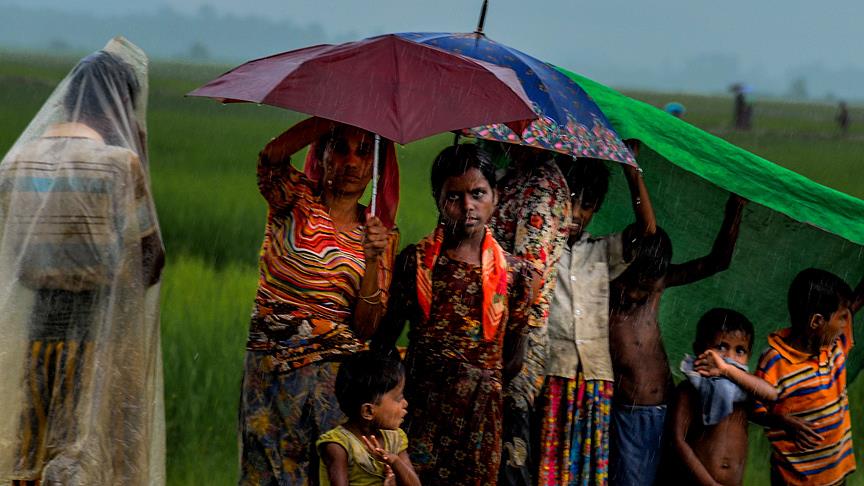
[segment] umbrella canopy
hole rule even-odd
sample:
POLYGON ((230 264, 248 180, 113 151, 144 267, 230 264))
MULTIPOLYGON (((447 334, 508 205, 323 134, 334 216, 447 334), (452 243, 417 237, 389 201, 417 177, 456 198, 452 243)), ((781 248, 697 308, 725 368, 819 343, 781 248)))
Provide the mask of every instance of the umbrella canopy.
POLYGON ((614 130, 601 110, 581 87, 548 64, 513 48, 493 41, 481 33, 415 33, 398 33, 402 38, 423 44, 435 46, 448 51, 509 68, 516 72, 528 96, 537 115, 537 119, 521 132, 514 132, 512 128, 501 124, 477 127, 466 131, 466 134, 485 139, 521 144, 580 157, 591 157, 635 165, 634 159, 614 130))
POLYGON ((229 102, 252 102, 268 104, 360 127, 402 144, 438 133, 494 122, 518 122, 513 127, 525 127, 525 120, 537 118, 516 75, 512 70, 416 43, 394 35, 386 35, 338 45, 319 45, 287 52, 247 62, 188 94, 214 98, 229 102))
MULTIPOLYGON (((864 272, 864 201, 824 186, 729 143, 645 103, 635 100, 593 81, 562 69, 563 73, 578 83, 591 95, 623 137, 642 141, 638 163, 643 169, 659 224, 669 233, 675 248, 675 263, 708 254, 723 216, 723 203, 730 191, 753 201, 745 210, 735 255, 729 270, 692 285, 670 289, 663 297, 661 321, 671 364, 678 363, 684 352, 692 352, 691 346, 698 317, 711 307, 728 307, 744 313, 754 324, 757 334, 751 361, 755 363, 770 331, 788 326, 787 294, 790 283, 798 272, 809 267, 823 268, 839 275, 854 287, 864 272)), ((591 229, 600 234, 620 230, 623 222, 632 220, 629 198, 624 191, 611 192, 591 229)), ((864 355, 860 347, 854 348, 847 365, 850 381, 860 371, 864 355)))

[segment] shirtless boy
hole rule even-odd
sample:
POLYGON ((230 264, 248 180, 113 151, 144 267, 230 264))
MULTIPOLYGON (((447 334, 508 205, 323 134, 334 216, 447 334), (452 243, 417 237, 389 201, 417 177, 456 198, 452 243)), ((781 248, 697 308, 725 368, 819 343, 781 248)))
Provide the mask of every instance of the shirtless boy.
POLYGON ((724 220, 711 252, 707 255, 681 264, 671 264, 672 244, 667 234, 658 226, 656 234, 643 239, 629 268, 611 283, 610 296, 610 343, 615 381, 610 448, 610 482, 614 485, 652 485, 656 477, 662 449, 662 436, 665 424, 667 399, 672 383, 668 360, 662 341, 658 317, 662 293, 669 287, 689 284, 704 279, 728 268, 737 238, 745 200, 733 194, 727 201, 724 220))
POLYGON ((777 399, 777 390, 766 381, 746 372, 754 341, 754 326, 745 316, 731 309, 714 308, 705 313, 699 321, 693 349, 698 359, 689 362, 691 373, 687 373, 682 363, 682 370, 689 376, 676 388, 670 411, 670 442, 675 453, 666 472, 668 480, 682 485, 725 486, 740 486, 743 480, 748 448, 748 420, 753 398, 770 403, 777 399))

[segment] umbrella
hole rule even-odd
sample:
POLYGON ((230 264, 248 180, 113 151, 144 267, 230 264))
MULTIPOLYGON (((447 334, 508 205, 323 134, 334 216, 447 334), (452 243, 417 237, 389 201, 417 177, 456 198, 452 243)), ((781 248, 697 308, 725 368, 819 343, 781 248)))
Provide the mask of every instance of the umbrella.
POLYGON ((401 144, 417 140, 437 133, 494 122, 518 122, 536 117, 516 75, 512 70, 450 53, 433 47, 415 43, 394 35, 385 35, 338 45, 317 45, 250 61, 224 74, 188 94, 216 98, 223 101, 264 103, 360 127, 401 144))
POLYGON ((465 134, 484 139, 520 144, 580 157, 589 157, 636 165, 632 155, 618 136, 601 110, 581 87, 548 64, 511 47, 495 42, 482 33, 482 16, 480 26, 475 33, 401 33, 397 36, 422 44, 434 46, 450 52, 464 55, 475 59, 510 68, 515 71, 531 102, 537 118, 521 132, 510 126, 499 124, 480 126, 464 131, 465 134))
POLYGON ((374 215, 378 176, 379 135, 403 144, 438 133, 493 122, 507 122, 518 131, 536 116, 518 79, 512 70, 409 41, 394 35, 384 35, 338 45, 317 45, 250 61, 224 74, 193 91, 188 95, 215 98, 225 102, 256 102, 294 110, 366 129, 376 134, 371 210, 374 215))
MULTIPOLYGON (((684 352, 689 352, 699 316, 712 307, 728 307, 743 312, 754 324, 757 336, 751 360, 756 361, 769 332, 788 325, 787 290, 797 272, 809 267, 824 268, 842 277, 854 287, 864 273, 864 201, 824 186, 725 141, 643 102, 635 100, 582 76, 561 70, 591 94, 621 136, 641 140, 640 162, 658 219, 675 244, 675 263, 708 254, 722 218, 724 200, 731 191, 752 201, 745 210, 735 255, 728 270, 697 283, 668 290, 663 298, 660 317, 671 362, 676 362, 684 352)), ((592 224, 595 234, 617 231, 633 217, 629 197, 612 191, 592 224)), ((846 364, 850 383, 864 365, 864 354, 860 346, 853 349, 846 364)), ((864 317, 859 312, 856 327, 864 317)))

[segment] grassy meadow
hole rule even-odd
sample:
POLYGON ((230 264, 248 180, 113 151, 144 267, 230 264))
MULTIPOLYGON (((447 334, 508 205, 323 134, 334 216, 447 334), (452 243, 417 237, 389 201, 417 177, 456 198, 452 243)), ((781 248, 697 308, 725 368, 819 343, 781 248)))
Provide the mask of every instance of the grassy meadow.
MULTIPOLYGON (((159 62, 152 65, 148 119, 152 186, 168 256, 162 289, 162 330, 165 368, 169 484, 202 484, 225 485, 237 483, 236 419, 244 344, 256 281, 256 257, 263 233, 265 206, 255 184, 255 155, 269 139, 300 119, 300 115, 268 107, 249 105, 222 106, 210 100, 182 97, 185 93, 220 73, 224 68, 159 62)), ((732 98, 648 93, 629 93, 657 106, 674 99, 687 105, 687 120, 758 154, 834 188, 864 199, 864 182, 860 168, 864 160, 864 110, 853 106, 853 131, 845 138, 839 137, 833 121, 834 105, 775 102, 756 102, 754 132, 742 133, 731 131, 732 98)), ((75 60, 39 55, 0 53, 0 154, 4 154, 75 60)), ((416 241, 434 225, 435 212, 428 186, 428 166, 435 153, 453 138, 441 135, 400 148, 402 195, 399 222, 404 243, 416 241)), ((761 431, 753 430, 747 484, 767 484, 768 449, 761 431)), ((864 418, 864 380, 859 380, 849 389, 855 419, 864 418)), ((864 445, 864 426, 854 429, 860 459, 864 445)), ((863 472, 851 478, 850 484, 864 484, 863 472)))

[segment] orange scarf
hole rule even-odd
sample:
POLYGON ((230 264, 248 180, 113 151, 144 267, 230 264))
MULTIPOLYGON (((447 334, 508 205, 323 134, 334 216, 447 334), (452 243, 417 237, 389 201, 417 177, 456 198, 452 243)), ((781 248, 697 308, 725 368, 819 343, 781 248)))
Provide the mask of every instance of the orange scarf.
MULTIPOLYGON (((484 339, 489 341, 494 340, 499 326, 503 318, 507 302, 509 267, 503 250, 494 238, 490 229, 487 226, 481 253, 482 271, 483 317, 482 323, 484 339)), ((417 290, 418 302, 426 318, 429 319, 432 302, 432 273, 439 256, 444 236, 443 228, 438 227, 433 233, 422 240, 416 245, 417 257, 417 290)))

